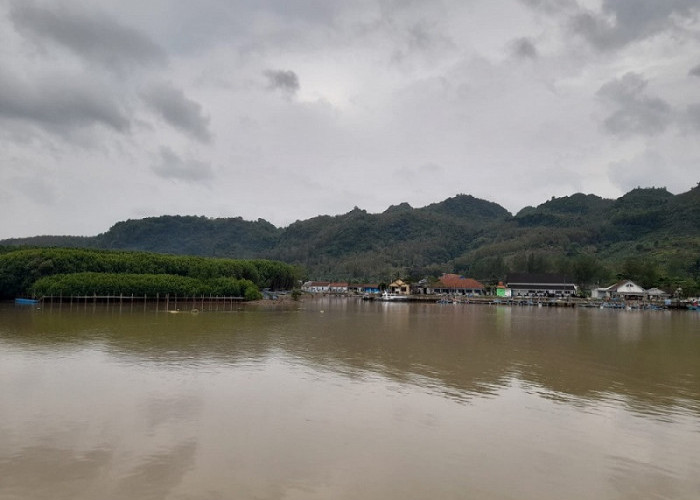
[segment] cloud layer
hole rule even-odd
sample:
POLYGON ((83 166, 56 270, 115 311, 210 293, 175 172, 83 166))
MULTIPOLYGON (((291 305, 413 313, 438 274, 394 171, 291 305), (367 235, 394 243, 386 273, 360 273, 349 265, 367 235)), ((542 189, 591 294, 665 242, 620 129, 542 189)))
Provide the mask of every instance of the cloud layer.
POLYGON ((31 0, 23 0, 13 2, 9 17, 15 28, 29 40, 40 45, 61 47, 92 63, 115 69, 126 69, 134 65, 163 65, 167 59, 165 52, 146 35, 133 28, 121 24, 109 16, 80 7, 62 4, 61 2, 38 5, 31 0))
POLYGON ((77 0, 10 0, 0 5, 0 162, 0 237, 42 234, 97 234, 118 220, 169 213, 265 218, 279 225, 324 213, 343 213, 355 206, 378 212, 405 201, 417 207, 463 192, 498 202, 511 211, 579 191, 614 197, 638 185, 665 186, 678 193, 698 183, 700 115, 700 6, 696 0, 556 0, 440 0, 433 2, 282 0, 243 2, 204 0, 196 3, 99 0, 88 4, 77 0))

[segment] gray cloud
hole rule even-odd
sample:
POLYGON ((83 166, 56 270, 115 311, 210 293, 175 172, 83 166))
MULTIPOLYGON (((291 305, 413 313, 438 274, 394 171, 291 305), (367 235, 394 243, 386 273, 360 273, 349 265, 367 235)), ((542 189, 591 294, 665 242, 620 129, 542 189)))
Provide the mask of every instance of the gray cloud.
POLYGON ((16 179, 12 184, 13 189, 17 190, 36 203, 42 205, 53 205, 58 201, 58 197, 56 193, 55 186, 49 181, 43 177, 29 178, 25 177, 16 179))
POLYGON ((30 36, 32 40, 58 44, 91 62, 118 69, 135 65, 163 65, 167 59, 164 51, 146 35, 132 28, 123 26, 110 17, 84 9, 72 11, 64 6, 50 4, 39 6, 31 0, 22 0, 13 2, 10 17, 17 30, 30 36))
POLYGON ((519 58, 524 59, 536 59, 538 56, 538 52, 536 47, 530 39, 524 37, 514 40, 511 44, 511 50, 514 55, 519 58))
POLYGON ((72 129, 90 127, 94 125, 101 125, 122 132, 129 128, 130 122, 121 106, 111 98, 109 89, 79 78, 70 78, 59 75, 51 75, 49 79, 36 77, 29 81, 23 81, 0 70, 0 118, 30 122, 51 132, 62 135, 72 129))
POLYGON ((268 88, 274 90, 279 89, 294 95, 299 90, 300 86, 298 76, 294 71, 288 70, 268 70, 263 73, 268 78, 268 88))
POLYGON ((318 0, 204 0, 193 2, 126 0, 0 0, 0 191, 0 231, 4 237, 54 232, 93 234, 124 218, 167 212, 268 218, 278 225, 324 213, 344 213, 354 205, 376 212, 406 200, 418 207, 463 192, 500 202, 511 211, 578 190, 611 197, 622 194, 607 172, 612 161, 639 159, 648 148, 666 161, 664 170, 643 170, 650 180, 626 180, 642 186, 661 177, 680 191, 696 183, 700 121, 698 21, 689 0, 519 0, 515 2, 370 0, 361 9, 349 2, 318 0), (51 194, 40 184, 13 184, 16 175, 50 180, 56 203, 50 208, 39 203, 51 194), (263 207, 253 202, 263 192, 273 201, 263 207), (97 207, 88 214, 79 214, 83 206, 97 207), (575 19, 585 25, 574 32, 575 19), (23 192, 37 192, 37 201, 23 192))
POLYGON ((412 181, 419 177, 422 177, 426 179, 435 179, 435 178, 443 175, 445 170, 441 165, 432 162, 428 162, 415 167, 407 166, 403 166, 397 169, 393 172, 393 176, 398 179, 406 180, 410 180, 412 181))
POLYGON ((612 183, 618 187, 621 191, 626 192, 640 186, 649 186, 651 179, 662 182, 669 168, 664 159, 656 152, 648 150, 643 153, 635 157, 611 163, 608 167, 608 175, 612 183))
POLYGON ((143 100, 168 123, 177 129, 203 142, 208 142, 211 138, 209 127, 209 118, 203 115, 202 108, 200 104, 186 97, 182 91, 167 84, 154 85, 143 94, 143 100))
POLYGON ((569 10, 573 8, 578 8, 575 0, 521 0, 522 3, 534 9, 542 11, 546 13, 553 14, 569 10))
POLYGON ((600 13, 582 10, 571 18, 571 27, 574 32, 584 37, 587 41, 600 50, 616 49, 634 41, 644 39, 661 31, 676 26, 676 17, 681 18, 688 17, 693 11, 700 12, 700 6, 696 0, 603 0, 600 13))
POLYGON ((687 107, 686 116, 686 121, 695 129, 700 130, 700 104, 692 104, 687 107))
POLYGON ((152 171, 162 178, 173 180, 188 182, 206 182, 213 178, 214 173, 211 164, 190 159, 186 160, 183 159, 168 147, 162 147, 160 151, 160 162, 152 167, 152 171))
POLYGON ((622 136, 635 134, 652 135, 663 132, 672 120, 672 110, 670 105, 662 99, 645 95, 644 92, 648 82, 640 75, 636 73, 628 72, 620 78, 609 81, 600 88, 597 93, 598 97, 615 109, 604 121, 605 129, 614 134, 622 136))

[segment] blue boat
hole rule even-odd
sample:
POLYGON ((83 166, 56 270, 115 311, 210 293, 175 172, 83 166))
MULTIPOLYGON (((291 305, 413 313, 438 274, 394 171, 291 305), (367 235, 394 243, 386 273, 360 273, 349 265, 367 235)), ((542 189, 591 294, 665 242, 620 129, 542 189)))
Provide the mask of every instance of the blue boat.
POLYGON ((40 302, 38 299, 20 298, 16 298, 15 300, 15 304, 18 305, 34 305, 39 303, 40 302))

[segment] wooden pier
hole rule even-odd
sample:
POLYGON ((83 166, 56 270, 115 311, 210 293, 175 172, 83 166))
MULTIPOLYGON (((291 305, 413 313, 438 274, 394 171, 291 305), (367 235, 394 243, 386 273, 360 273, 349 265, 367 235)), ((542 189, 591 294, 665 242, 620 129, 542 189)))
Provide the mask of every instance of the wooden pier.
POLYGON ((166 294, 162 296, 158 293, 156 296, 114 295, 95 295, 45 296, 39 299, 41 306, 45 308, 51 308, 55 305, 61 307, 68 305, 70 309, 79 308, 97 307, 97 304, 118 307, 120 312, 125 309, 132 311, 141 307, 144 311, 153 309, 157 312, 186 312, 221 311, 234 310, 236 306, 245 301, 245 297, 217 296, 182 296, 166 294))

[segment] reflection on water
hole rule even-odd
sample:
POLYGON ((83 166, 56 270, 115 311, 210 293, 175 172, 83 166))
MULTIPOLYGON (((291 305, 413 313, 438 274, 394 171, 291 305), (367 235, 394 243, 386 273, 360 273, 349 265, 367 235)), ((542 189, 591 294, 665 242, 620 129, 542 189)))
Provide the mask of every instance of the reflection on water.
POLYGON ((11 304, 0 307, 0 500, 20 498, 171 498, 175 499, 254 498, 698 498, 700 489, 700 315, 686 313, 375 303, 325 298, 274 309, 243 305, 229 311, 170 314, 138 309, 120 312, 117 306, 92 308, 15 309, 11 304))

